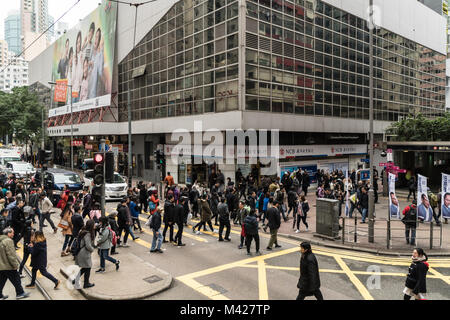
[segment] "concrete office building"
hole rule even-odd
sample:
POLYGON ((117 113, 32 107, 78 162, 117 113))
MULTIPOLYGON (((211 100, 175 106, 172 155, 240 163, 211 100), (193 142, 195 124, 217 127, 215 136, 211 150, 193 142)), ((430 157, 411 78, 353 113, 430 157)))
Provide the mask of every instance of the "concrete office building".
MULTIPOLYGON (((168 169, 179 183, 188 183, 194 170, 201 181, 214 169, 220 169, 233 180, 238 165, 192 165, 188 163, 176 166, 171 163, 168 153, 177 142, 171 141, 171 132, 182 127, 193 133, 195 120, 202 121, 203 131, 210 129, 280 129, 280 170, 291 169, 301 166, 313 172, 318 169, 357 168, 367 152, 367 134, 369 130, 369 33, 366 21, 369 1, 337 0, 259 0, 184 0, 180 1, 161 1, 139 8, 136 49, 132 50, 133 10, 119 5, 117 27, 116 58, 118 63, 113 86, 117 94, 110 106, 117 111, 117 120, 108 122, 89 121, 79 116, 75 125, 77 138, 87 141, 107 137, 115 144, 122 144, 125 152, 127 143, 127 90, 131 88, 134 175, 154 181, 160 177, 151 157, 158 144, 165 145, 168 169)), ((374 111, 376 140, 381 141, 386 127, 411 112, 419 111, 430 117, 441 115, 445 109, 446 19, 415 0, 393 1, 374 0, 380 14, 380 28, 375 31, 374 87, 374 111)), ((44 71, 51 59, 49 49, 30 63, 31 83, 39 81, 44 84, 50 80, 44 71)), ((56 141, 70 136, 70 117, 50 117, 49 133, 56 141)), ((244 175, 259 166, 239 165, 244 175)))

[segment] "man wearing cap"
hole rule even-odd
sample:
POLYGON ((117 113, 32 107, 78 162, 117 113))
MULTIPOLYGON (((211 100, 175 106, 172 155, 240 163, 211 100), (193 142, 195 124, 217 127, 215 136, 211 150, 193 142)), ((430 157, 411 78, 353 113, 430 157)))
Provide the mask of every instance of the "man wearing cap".
POLYGON ((267 211, 268 226, 270 230, 271 237, 268 245, 267 250, 272 250, 273 243, 274 245, 275 243, 275 248, 279 248, 282 246, 278 245, 277 239, 277 235, 278 229, 279 229, 281 224, 281 220, 280 213, 278 209, 280 204, 276 201, 273 201, 273 198, 269 198, 269 203, 273 203, 273 207, 272 205, 267 211))
POLYGON ((300 245, 301 256, 300 263, 300 277, 297 286, 299 290, 299 293, 296 300, 304 300, 308 296, 315 296, 317 300, 323 300, 322 294, 320 290, 321 283, 320 282, 319 269, 317 260, 315 256, 312 252, 311 246, 309 242, 302 242, 300 245))

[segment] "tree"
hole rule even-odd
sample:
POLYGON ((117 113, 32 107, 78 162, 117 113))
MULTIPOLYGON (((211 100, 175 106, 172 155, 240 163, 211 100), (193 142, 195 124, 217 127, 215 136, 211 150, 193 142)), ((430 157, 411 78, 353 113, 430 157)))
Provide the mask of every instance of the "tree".
POLYGON ((39 102, 36 94, 31 92, 27 87, 19 87, 13 89, 11 93, 0 92, 0 134, 15 134, 16 139, 21 143, 27 144, 32 142, 34 137, 40 136, 42 129, 42 113, 43 107, 39 102))
POLYGON ((450 141, 450 113, 446 112, 443 116, 432 119, 426 117, 421 114, 414 116, 411 115, 404 119, 391 125, 386 131, 386 133, 394 135, 394 141, 450 141))

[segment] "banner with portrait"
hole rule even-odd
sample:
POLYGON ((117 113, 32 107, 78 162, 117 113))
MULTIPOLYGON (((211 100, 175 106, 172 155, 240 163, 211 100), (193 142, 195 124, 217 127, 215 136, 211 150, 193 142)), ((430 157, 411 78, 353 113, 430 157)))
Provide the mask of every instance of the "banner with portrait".
POLYGON ((428 189, 427 184, 427 177, 421 176, 423 175, 418 175, 418 179, 417 181, 418 185, 417 190, 417 210, 418 220, 425 222, 431 222, 433 217, 433 211, 428 197, 427 190, 428 189))
POLYGON ((395 184, 396 178, 395 174, 389 173, 388 177, 389 203, 389 215, 390 219, 400 219, 400 208, 398 200, 396 195, 395 184))
POLYGON ((449 219, 450 219, 450 175, 446 174, 442 174, 442 180, 441 197, 442 201, 441 202, 441 208, 442 218, 449 219))
POLYGON ((117 16, 117 3, 109 1, 102 1, 101 5, 73 28, 69 30, 56 41, 53 46, 52 81, 60 84, 64 82, 68 88, 64 97, 60 97, 63 90, 59 88, 58 101, 67 105, 49 111, 49 117, 65 114, 71 97, 74 111, 80 109, 86 110, 111 105, 112 81, 114 62, 117 16))
POLYGON ((350 206, 349 203, 349 181, 348 170, 346 170, 345 179, 345 196, 346 194, 345 203, 345 214, 347 218, 349 215, 350 206))

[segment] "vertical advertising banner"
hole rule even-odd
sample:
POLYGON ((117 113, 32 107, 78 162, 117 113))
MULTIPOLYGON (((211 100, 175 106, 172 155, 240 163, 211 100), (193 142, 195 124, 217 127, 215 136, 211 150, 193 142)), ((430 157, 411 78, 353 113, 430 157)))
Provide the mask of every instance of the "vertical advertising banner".
POLYGON ((349 215, 350 206, 349 205, 349 181, 348 170, 346 170, 345 181, 345 193, 346 197, 345 202, 345 212, 347 218, 349 215))
POLYGON ((68 91, 67 80, 56 80, 56 83, 54 91, 54 100, 55 102, 59 102, 66 103, 67 91, 68 91))
POLYGON ((430 222, 432 221, 433 213, 429 200, 427 193, 427 177, 426 177, 419 175, 418 176, 417 200, 418 216, 419 221, 430 222))
MULTIPOLYGON (((103 1, 100 6, 80 22, 73 28, 69 30, 55 42, 53 51, 52 80, 58 83, 64 81, 67 86, 72 86, 73 112, 77 112, 110 105, 111 103, 112 81, 116 32, 117 10, 117 2, 103 1)), ((67 113, 65 106, 49 110, 49 117, 67 113)), ((60 96, 64 93, 60 90, 58 102, 70 103, 70 96, 66 93, 64 100, 60 96)))
POLYGON ((396 198, 395 183, 396 178, 395 174, 389 173, 388 179, 389 201, 389 205, 390 219, 400 219, 400 212, 399 203, 397 197, 396 198))
POLYGON ((442 201, 441 202, 441 206, 442 218, 450 219, 450 175, 446 174, 442 174, 442 186, 441 193, 442 191, 441 197, 442 201))

